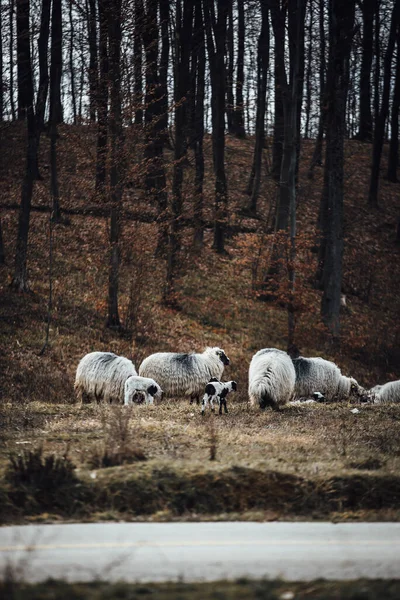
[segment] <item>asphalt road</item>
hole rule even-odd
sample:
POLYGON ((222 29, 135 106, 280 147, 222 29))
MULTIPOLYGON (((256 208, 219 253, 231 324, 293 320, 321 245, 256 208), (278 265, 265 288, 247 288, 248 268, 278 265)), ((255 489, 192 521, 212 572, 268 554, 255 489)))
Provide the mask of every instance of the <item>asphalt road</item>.
POLYGON ((375 578, 400 578, 400 523, 333 523, 276 522, 266 523, 244 522, 206 522, 202 523, 112 523, 14 526, 0 528, 0 575, 10 565, 16 577, 32 582, 44 580, 50 577, 69 581, 120 580, 139 582, 173 581, 179 579, 186 581, 208 581, 241 577, 262 578, 280 578, 292 580, 375 578))

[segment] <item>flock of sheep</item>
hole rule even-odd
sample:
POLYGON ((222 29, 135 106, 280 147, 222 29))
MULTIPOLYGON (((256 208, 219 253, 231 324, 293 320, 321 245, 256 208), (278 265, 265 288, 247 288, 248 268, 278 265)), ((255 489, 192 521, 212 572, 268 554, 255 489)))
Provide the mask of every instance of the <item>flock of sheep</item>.
MULTIPOLYGON (((227 413, 226 396, 237 389, 236 381, 221 382, 225 365, 229 365, 229 358, 220 347, 207 348, 203 353, 182 353, 162 352, 153 354, 144 359, 137 374, 133 361, 110 352, 92 352, 83 357, 77 368, 75 386, 78 402, 93 400, 128 404, 139 403, 153 404, 154 399, 160 400, 163 394, 168 397, 189 396, 191 401, 199 402, 202 395, 202 415, 208 403, 214 411, 214 402, 227 413)), ((360 386, 355 379, 343 376, 337 364, 319 357, 292 359, 287 353, 275 348, 268 348, 258 351, 252 358, 249 369, 249 384, 248 391, 251 404, 258 405, 263 409, 269 406, 276 410, 283 405, 295 400, 340 401, 353 399, 370 403, 400 402, 400 380, 367 390, 360 386)))

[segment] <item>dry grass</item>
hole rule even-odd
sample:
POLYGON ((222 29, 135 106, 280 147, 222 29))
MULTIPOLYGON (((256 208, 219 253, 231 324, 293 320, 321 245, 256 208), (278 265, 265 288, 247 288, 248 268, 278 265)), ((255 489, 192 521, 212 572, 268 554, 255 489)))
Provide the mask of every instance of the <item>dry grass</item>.
POLYGON ((364 580, 345 582, 327 582, 322 580, 303 583, 290 583, 278 581, 255 581, 241 579, 229 582, 225 581, 210 583, 186 583, 182 582, 162 584, 129 584, 122 582, 115 584, 100 582, 89 584, 68 584, 64 582, 52 581, 34 585, 26 585, 10 581, 0 584, 0 592, 4 592, 8 600, 55 600, 108 600, 113 599, 128 600, 145 597, 151 597, 160 600, 207 600, 211 599, 228 600, 282 600, 286 598, 295 598, 299 600, 379 600, 397 600, 400 592, 400 581, 364 580))

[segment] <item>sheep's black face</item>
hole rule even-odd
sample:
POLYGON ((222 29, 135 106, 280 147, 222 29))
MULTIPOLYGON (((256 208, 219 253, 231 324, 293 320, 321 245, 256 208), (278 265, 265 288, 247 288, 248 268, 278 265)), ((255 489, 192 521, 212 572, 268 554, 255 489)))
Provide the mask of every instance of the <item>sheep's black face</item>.
POLYGON ((260 409, 265 410, 265 408, 266 408, 268 404, 265 398, 261 398, 259 402, 260 409))
POLYGON ((224 352, 225 351, 219 350, 217 353, 217 354, 222 362, 225 366, 230 364, 230 360, 229 359, 224 352))
POLYGON ((234 381, 232 381, 231 384, 232 390, 235 391, 237 390, 237 383, 234 381))
POLYGON ((151 396, 154 396, 157 392, 157 387, 154 385, 150 385, 147 391, 151 396))
POLYGON ((145 402, 145 396, 144 392, 136 391, 135 391, 132 397, 132 402, 135 404, 144 404, 145 402))

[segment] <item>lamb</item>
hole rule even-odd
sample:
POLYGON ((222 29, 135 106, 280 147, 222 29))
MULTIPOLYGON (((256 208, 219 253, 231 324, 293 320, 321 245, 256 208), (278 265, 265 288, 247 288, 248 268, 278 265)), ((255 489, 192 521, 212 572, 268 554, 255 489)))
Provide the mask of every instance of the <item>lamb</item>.
POLYGON ((154 378, 162 388, 167 396, 174 397, 190 396, 192 403, 195 398, 198 404, 200 397, 207 383, 214 377, 220 380, 225 366, 230 364, 229 359, 220 347, 208 347, 201 353, 182 353, 162 352, 153 354, 144 359, 139 368, 139 376, 154 378))
POLYGON ((389 403, 400 403, 400 380, 394 380, 396 381, 388 382, 383 385, 378 385, 371 389, 369 393, 372 400, 374 404, 389 403))
POLYGON ((249 390, 250 403, 254 406, 257 402, 262 410, 269 406, 278 411, 280 406, 288 402, 293 398, 295 382, 295 370, 291 359, 287 353, 278 349, 272 348, 268 348, 258 351, 252 358, 249 369, 249 390))
POLYGON ((159 385, 153 379, 137 376, 129 376, 125 383, 124 390, 124 405, 129 405, 135 403, 142 403, 143 401, 147 404, 153 404, 154 398, 160 399, 163 392, 159 385))
POLYGON ((145 392, 145 401, 151 402, 149 397, 160 393, 161 389, 155 381, 151 380, 151 383, 141 381, 132 362, 128 359, 110 352, 93 352, 84 356, 78 364, 74 386, 78 401, 82 405, 84 397, 88 400, 94 399, 98 401, 123 403, 128 404, 132 399, 135 392, 141 393, 145 392), (128 386, 124 386, 128 379, 132 379, 128 386))
POLYGON ((214 400, 218 403, 219 407, 219 414, 222 415, 222 406, 224 407, 225 413, 228 413, 226 401, 226 397, 228 393, 232 392, 237 390, 237 383, 234 381, 223 382, 219 381, 215 378, 212 378, 205 388, 205 393, 202 402, 202 410, 201 414, 204 415, 206 406, 209 401, 211 409, 214 413, 214 408, 213 404, 214 400))
POLYGON ((359 385, 355 379, 343 376, 338 366, 334 363, 319 357, 310 358, 300 357, 292 359, 296 374, 295 393, 295 398, 308 398, 313 397, 316 392, 320 393, 325 401, 340 400, 346 400, 353 396, 360 399, 366 391, 359 385))

